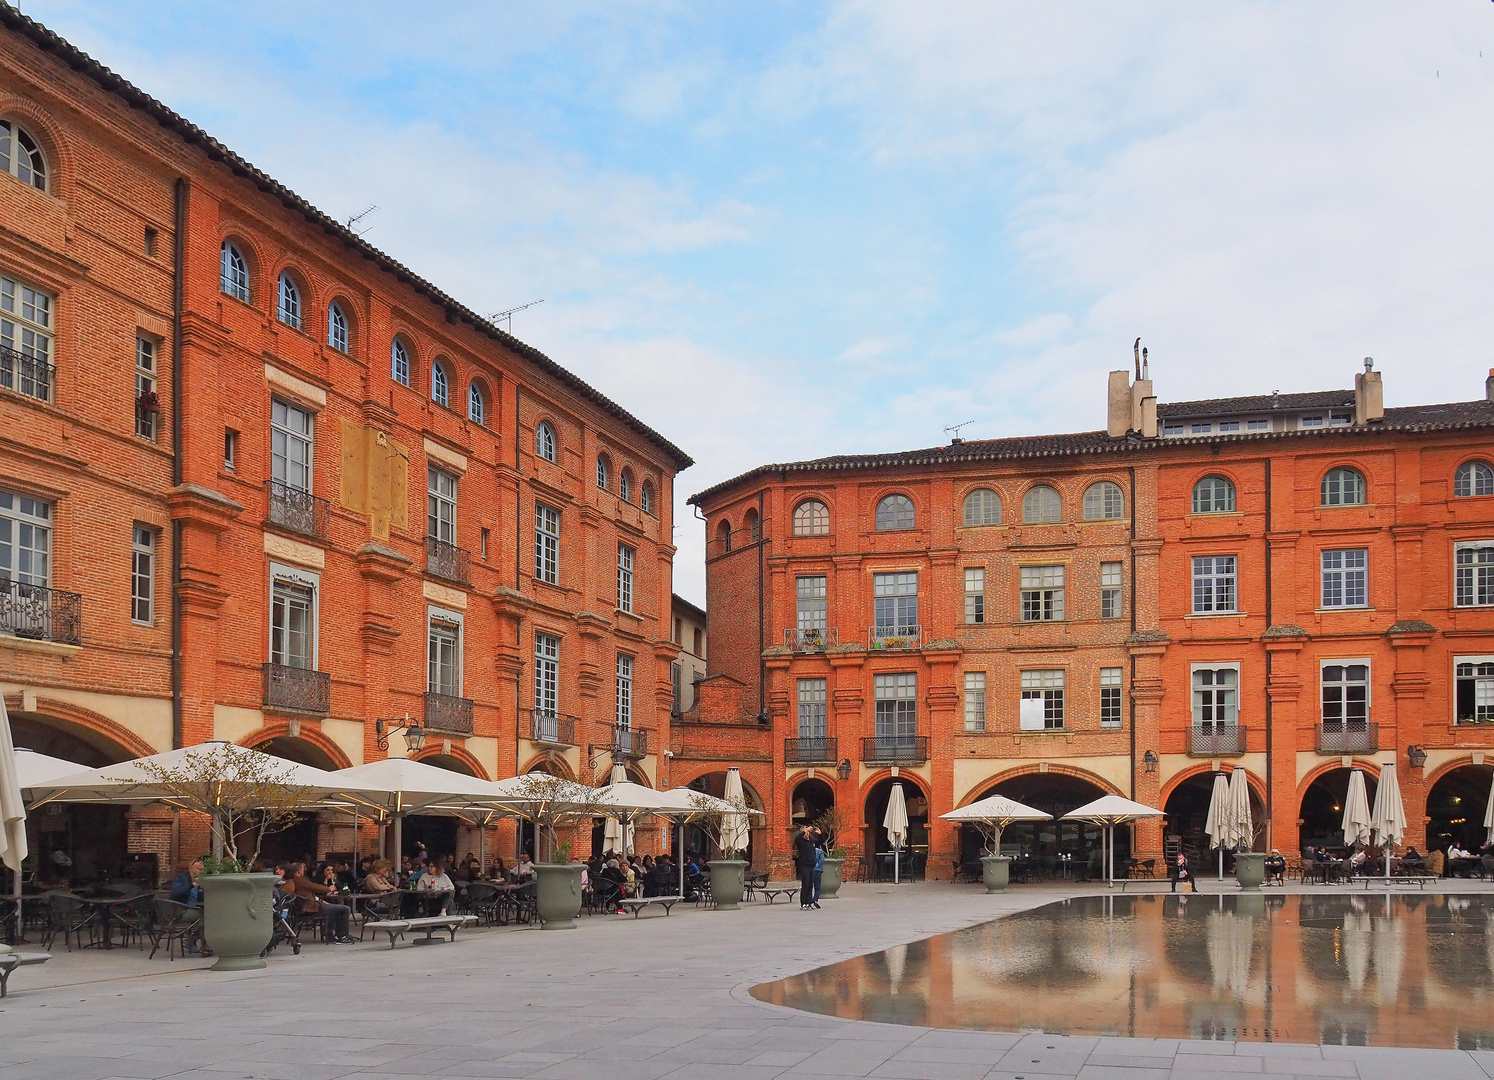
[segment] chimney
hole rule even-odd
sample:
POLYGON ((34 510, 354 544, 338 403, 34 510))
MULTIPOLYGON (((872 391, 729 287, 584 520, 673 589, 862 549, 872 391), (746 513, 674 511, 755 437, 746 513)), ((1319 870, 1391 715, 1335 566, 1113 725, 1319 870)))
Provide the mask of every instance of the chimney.
POLYGON ((1494 401, 1494 369, 1491 369, 1489 375, 1486 379, 1485 389, 1486 395, 1486 400, 1490 401, 1494 401))
POLYGON ((1384 416, 1382 374, 1373 370, 1373 359, 1367 356, 1364 360, 1364 371, 1355 377, 1355 412, 1354 423, 1358 425, 1382 421, 1384 416))
MULTIPOLYGON (((1107 395, 1107 435, 1111 438, 1122 438, 1131 427, 1131 402, 1129 373, 1122 369, 1109 372, 1107 395)), ((1491 373, 1491 382, 1494 382, 1494 373, 1491 373)))

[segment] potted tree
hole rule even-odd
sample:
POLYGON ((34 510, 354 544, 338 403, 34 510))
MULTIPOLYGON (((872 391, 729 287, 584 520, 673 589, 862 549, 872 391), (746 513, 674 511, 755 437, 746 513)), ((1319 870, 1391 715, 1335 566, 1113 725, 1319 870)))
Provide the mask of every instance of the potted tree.
POLYGON ((998 823, 989 819, 972 818, 961 822, 975 828, 981 837, 982 851, 980 858, 982 866, 982 883, 988 893, 1002 892, 1009 883, 1011 857, 1000 855, 1000 843, 1001 829, 998 823))
POLYGON ((575 929, 574 919, 581 907, 581 864, 571 861, 570 839, 561 840, 562 831, 568 835, 578 827, 590 824, 598 809, 593 788, 548 773, 534 772, 520 778, 514 808, 534 825, 540 850, 536 852, 536 902, 542 930, 575 929))
POLYGON ((748 822, 748 808, 744 800, 734 799, 726 800, 692 792, 691 797, 699 812, 694 822, 706 832, 711 842, 720 853, 720 857, 708 862, 712 897, 716 910, 737 910, 745 892, 745 874, 749 863, 740 856, 745 854, 750 833, 748 822))
POLYGON ((838 835, 844 825, 844 820, 838 807, 832 805, 811 823, 823 833, 827 855, 824 861, 820 893, 820 899, 838 899, 838 890, 843 882, 842 869, 846 851, 837 845, 838 835))
POLYGON ((165 801, 182 810, 207 816, 211 824, 214 854, 203 861, 204 937, 217 958, 212 970, 225 971, 256 969, 266 966, 261 954, 273 937, 272 889, 278 879, 274 873, 251 873, 265 837, 290 825, 307 802, 303 787, 293 784, 290 769, 276 758, 225 743, 212 743, 193 748, 172 766, 147 761, 141 765, 153 785, 163 790, 165 801))

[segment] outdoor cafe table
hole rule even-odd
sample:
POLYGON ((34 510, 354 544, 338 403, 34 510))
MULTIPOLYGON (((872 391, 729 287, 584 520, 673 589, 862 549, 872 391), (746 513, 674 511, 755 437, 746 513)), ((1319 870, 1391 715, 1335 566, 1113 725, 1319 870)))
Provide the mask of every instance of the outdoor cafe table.
POLYGON ((113 947, 112 936, 115 907, 138 902, 145 893, 129 896, 110 896, 90 897, 78 895, 77 899, 90 913, 90 921, 96 920, 100 929, 99 940, 89 943, 86 947, 100 947, 111 951, 113 947))

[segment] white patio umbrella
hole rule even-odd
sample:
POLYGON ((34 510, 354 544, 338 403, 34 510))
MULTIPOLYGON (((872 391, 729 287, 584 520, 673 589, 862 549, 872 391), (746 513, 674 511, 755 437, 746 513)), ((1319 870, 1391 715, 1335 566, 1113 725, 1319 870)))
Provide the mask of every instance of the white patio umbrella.
MULTIPOLYGON (((21 866, 28 852, 25 827, 26 813, 8 715, 4 705, 3 694, 0 694, 0 863, 13 869, 15 884, 15 894, 19 899, 21 866)), ((21 929, 20 904, 17 900, 17 940, 21 929)))
POLYGON ((1218 850, 1218 876, 1222 882, 1224 874, 1224 851, 1226 846, 1227 820, 1229 813, 1229 781, 1222 772, 1216 773, 1205 825, 1205 832, 1210 838, 1210 847, 1218 850))
POLYGON ((327 774, 332 792, 350 799, 354 806, 363 806, 389 816, 393 822, 393 859, 397 866, 402 854, 402 822, 411 813, 422 813, 457 816, 466 809, 491 807, 502 792, 499 784, 403 757, 389 757, 327 774))
POLYGON ((745 797, 740 773, 738 767, 732 767, 727 770, 722 799, 733 806, 734 812, 726 815, 723 822, 722 837, 723 847, 729 851, 746 852, 750 838, 750 828, 748 814, 734 811, 736 807, 745 805, 745 797))
POLYGON ((1351 773, 1343 808, 1342 827, 1345 845, 1351 848, 1369 842, 1371 825, 1371 819, 1363 771, 1355 768, 1351 773))
POLYGON ((1085 821, 1105 827, 1107 836, 1106 858, 1109 864, 1107 879, 1113 882, 1113 829, 1117 825, 1145 818, 1162 817, 1162 811, 1115 795, 1105 795, 1064 815, 1064 819, 1085 821))
MULTIPOLYGON (((632 845, 632 838, 631 818, 628 818, 628 830, 624 832, 622 819, 610 815, 605 818, 604 827, 604 851, 616 853, 620 852, 625 855, 629 853, 632 845)), ((615 762, 612 769, 609 787, 613 793, 624 785, 629 785, 625 766, 620 762, 615 762)))
POLYGON ((1386 763, 1382 765, 1373 809, 1371 815, 1371 830, 1385 850, 1385 873, 1388 884, 1390 877, 1391 846, 1402 842, 1407 823, 1403 802, 1399 789, 1397 775, 1394 763, 1386 763))
POLYGON ((1248 776, 1244 768, 1235 768, 1231 774, 1229 782, 1228 842, 1236 851, 1248 850, 1254 841, 1254 826, 1250 800, 1248 776))
POLYGON ((900 850, 907 841, 909 825, 904 791, 901 783, 896 783, 892 787, 882 823, 887 832, 894 856, 894 883, 900 883, 900 850))
POLYGON ((1017 821, 1050 820, 1052 815, 998 794, 988 797, 941 815, 942 819, 957 822, 984 823, 990 825, 994 831, 994 854, 1000 855, 1001 834, 1005 827, 1017 821))

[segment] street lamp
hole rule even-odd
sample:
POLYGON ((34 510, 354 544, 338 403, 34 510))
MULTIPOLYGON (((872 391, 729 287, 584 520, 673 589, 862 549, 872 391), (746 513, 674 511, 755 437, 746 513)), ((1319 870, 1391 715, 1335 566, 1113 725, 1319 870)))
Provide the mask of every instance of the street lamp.
POLYGON ((426 739, 426 731, 421 726, 418 720, 412 720, 408 713, 402 718, 376 719, 376 733, 377 745, 380 750, 387 752, 389 748, 389 735, 394 730, 403 730, 406 744, 410 751, 418 754, 424 747, 426 739))
POLYGON ((1156 773, 1159 761, 1158 757, 1155 752, 1151 750, 1147 750, 1143 756, 1144 771, 1149 774, 1156 773))
POLYGON ((837 767, 837 774, 842 781, 848 780, 851 774, 852 768, 851 763, 848 758, 843 760, 837 767))
POLYGON ((1412 744, 1408 746, 1407 754, 1410 766, 1415 769, 1419 769, 1423 767, 1427 758, 1427 754, 1424 748, 1417 744, 1412 744))

